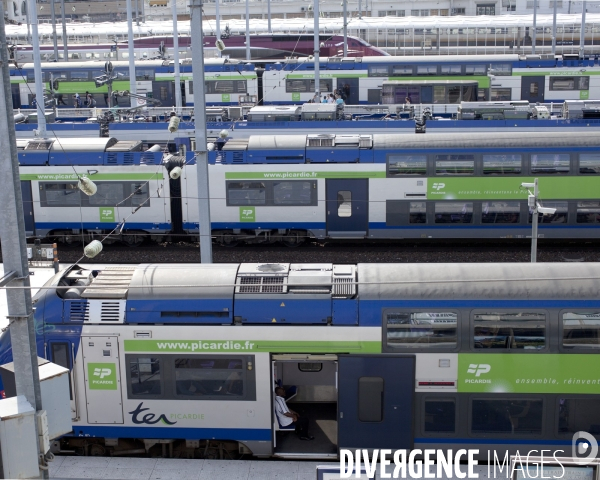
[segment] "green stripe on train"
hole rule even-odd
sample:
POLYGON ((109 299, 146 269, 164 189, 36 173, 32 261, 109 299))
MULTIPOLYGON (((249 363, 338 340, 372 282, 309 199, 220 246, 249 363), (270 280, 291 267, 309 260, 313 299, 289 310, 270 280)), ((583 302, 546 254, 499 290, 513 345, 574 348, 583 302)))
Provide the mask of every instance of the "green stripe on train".
MULTIPOLYGON (((157 180, 161 180, 164 178, 162 173, 158 172, 156 173, 100 173, 88 176, 92 179, 100 181, 105 180, 142 181, 157 180)), ((77 181, 78 177, 75 173, 55 174, 28 174, 22 173, 19 178, 23 181, 77 181)), ((85 177, 89 175, 81 175, 85 177)))
POLYGON ((527 354, 517 354, 505 352, 493 354, 458 354, 458 392, 499 393, 554 393, 577 394, 600 394, 600 354, 543 354, 539 353, 527 354))
POLYGON ((220 352, 257 353, 335 353, 381 353, 381 342, 377 341, 293 341, 267 340, 200 340, 124 340, 124 347, 126 352, 152 352, 179 353, 183 352, 192 353, 220 352))
MULTIPOLYGON (((534 182, 534 177, 480 177, 466 178, 439 177, 427 179, 427 200, 477 200, 485 199, 508 200, 527 200, 527 192, 520 188, 521 183, 530 183, 534 182)), ((541 198, 550 199, 598 199, 600 195, 600 179, 594 176, 578 177, 573 176, 559 177, 542 177, 538 181, 541 198)))

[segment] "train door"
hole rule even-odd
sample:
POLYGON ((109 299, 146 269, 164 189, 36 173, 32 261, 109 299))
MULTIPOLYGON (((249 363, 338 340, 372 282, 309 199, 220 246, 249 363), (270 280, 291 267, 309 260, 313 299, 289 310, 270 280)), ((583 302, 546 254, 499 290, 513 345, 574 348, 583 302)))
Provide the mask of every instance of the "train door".
POLYGON ((337 83, 337 89, 343 92, 346 98, 345 103, 349 105, 359 105, 359 78, 338 78, 337 83))
POLYGON ((119 368, 119 348, 117 336, 82 336, 81 345, 83 352, 83 361, 87 414, 88 424, 123 424, 123 414, 119 368))
POLYGON ((34 235, 35 224, 34 223, 34 209, 31 186, 31 181, 21 181, 22 196, 23 206, 24 220, 26 232, 26 235, 34 235))
POLYGON ((281 457, 291 457, 314 456, 335 458, 337 454, 337 408, 338 394, 337 389, 338 367, 336 355, 281 354, 272 356, 273 387, 280 386, 285 390, 285 402, 289 409, 295 411, 308 420, 308 434, 315 438, 311 441, 302 441, 293 431, 282 429, 275 412, 275 398, 273 398, 273 421, 274 455, 281 457))
POLYGON ((48 344, 49 357, 50 361, 65 368, 69 369, 69 387, 72 418, 78 418, 77 409, 77 404, 75 396, 75 387, 76 383, 74 380, 73 355, 73 344, 69 341, 50 341, 48 344))
POLYGON ((545 76, 522 76, 521 85, 521 100, 526 100, 530 102, 544 102, 545 94, 545 76))
POLYGON ((340 449, 353 449, 357 448, 372 449, 413 449, 413 415, 415 364, 415 356, 371 355, 339 355, 338 416, 338 445, 340 449))
POLYGON ((368 225, 368 179, 326 179, 326 224, 328 237, 339 237, 354 238, 366 236, 368 225))

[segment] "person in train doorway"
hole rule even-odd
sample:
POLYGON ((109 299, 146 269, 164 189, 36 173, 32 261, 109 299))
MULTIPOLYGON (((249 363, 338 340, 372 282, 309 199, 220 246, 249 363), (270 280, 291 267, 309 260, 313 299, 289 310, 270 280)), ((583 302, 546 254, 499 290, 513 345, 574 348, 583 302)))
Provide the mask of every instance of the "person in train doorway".
POLYGON ((74 101, 74 107, 77 108, 81 108, 81 101, 80 97, 78 93, 77 93, 73 95, 74 101))
POLYGON ((308 418, 301 416, 296 412, 289 409, 285 400, 285 389, 281 387, 277 387, 275 390, 276 395, 275 400, 275 412, 279 422, 282 427, 290 426, 293 422, 295 425, 295 431, 301 440, 313 440, 315 436, 310 436, 308 432, 309 421, 308 418))
POLYGON ((62 93, 55 93, 56 106, 61 105, 68 106, 63 97, 64 97, 62 93))
POLYGON ((347 82, 346 84, 344 84, 342 91, 342 97, 345 102, 349 102, 348 101, 350 97, 350 86, 347 82))

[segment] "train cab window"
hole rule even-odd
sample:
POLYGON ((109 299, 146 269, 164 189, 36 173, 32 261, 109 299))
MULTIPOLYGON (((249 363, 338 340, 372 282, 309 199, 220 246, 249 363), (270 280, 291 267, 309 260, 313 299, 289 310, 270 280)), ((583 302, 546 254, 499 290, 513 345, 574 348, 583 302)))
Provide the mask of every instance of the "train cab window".
POLYGON ((388 348, 455 348, 457 344, 457 324, 458 314, 454 312, 420 312, 398 311, 388 311, 384 314, 386 329, 386 343, 388 348))
POLYGON ((471 406, 471 432, 475 434, 496 434, 519 435, 538 435, 542 433, 543 410, 543 399, 502 399, 498 400, 484 399, 473 399, 471 406))
POLYGON ((483 175, 514 174, 521 174, 522 168, 522 156, 517 154, 515 155, 483 155, 483 175))
POLYGON ((358 417, 360 422, 381 422, 383 419, 383 408, 384 380, 382 377, 360 377, 358 383, 358 417))
POLYGON ((600 399, 594 398, 558 398, 558 433, 571 434, 581 431, 587 432, 597 437, 600 436, 600 399))
MULTIPOLYGON (((544 201, 542 206, 549 208, 555 208, 556 210, 554 214, 546 214, 538 213, 538 223, 551 224, 566 224, 568 219, 568 202, 560 202, 544 201)), ((529 224, 532 220, 532 211, 530 208, 529 213, 529 224)))
POLYGON ((570 170, 570 154, 531 154, 531 174, 568 174, 570 170))
POLYGON ((576 223, 583 223, 600 224, 600 202, 596 201, 585 201, 583 202, 577 202, 577 208, 576 223))
POLYGON ((248 368, 247 362, 244 358, 214 357, 203 357, 191 358, 176 358, 174 362, 175 370, 175 382, 176 396, 180 398, 195 399, 225 398, 229 400, 245 398, 246 394, 245 390, 246 372, 248 368))
POLYGON ((545 348, 546 318, 545 313, 532 313, 528 312, 508 313, 491 312, 474 314, 474 349, 510 349, 539 350, 545 348))
POLYGON ((474 155, 452 154, 446 155, 437 155, 434 157, 435 163, 435 175, 451 175, 455 176, 473 175, 475 170, 475 160, 474 155))
POLYGON ((600 174, 600 154, 580 154, 579 159, 579 174, 584 175, 596 174, 600 174))
POLYGON ((435 223, 469 224, 473 222, 473 202, 436 202, 434 206, 435 210, 435 223))
MULTIPOLYGON (((71 370, 71 360, 70 347, 69 343, 64 342, 58 343, 52 342, 51 344, 52 362, 64 368, 71 370)), ((73 400, 73 395, 71 381, 71 377, 69 374, 69 383, 70 399, 73 400)))
POLYGON ((520 223, 520 202, 514 201, 498 201, 494 202, 482 202, 482 215, 481 222, 485 224, 504 224, 511 223, 516 224, 520 223))
POLYGON ((236 205, 266 205, 266 184, 259 182, 243 181, 245 182, 227 182, 227 205, 235 206, 236 205))
POLYGON ((124 184, 117 182, 97 183, 97 193, 88 198, 90 206, 102 205, 103 206, 115 206, 124 199, 124 184))
POLYGON ((456 414, 456 402, 452 399, 426 399, 424 402, 424 432, 429 433, 442 433, 449 434, 455 432, 456 414))
POLYGON ((401 176, 407 175, 412 176, 425 176, 427 173, 427 155, 393 155, 388 155, 388 177, 401 176))
POLYGON ((161 362, 158 358, 139 356, 127 356, 127 361, 129 366, 128 375, 128 393, 130 398, 150 398, 162 395, 161 368, 161 362))
POLYGON ((562 347, 572 349, 600 349, 600 312, 568 312, 562 314, 562 347))
POLYGON ((338 218, 339 217, 347 218, 345 217, 351 217, 352 213, 352 191, 338 191, 337 196, 338 209, 337 207, 338 218))

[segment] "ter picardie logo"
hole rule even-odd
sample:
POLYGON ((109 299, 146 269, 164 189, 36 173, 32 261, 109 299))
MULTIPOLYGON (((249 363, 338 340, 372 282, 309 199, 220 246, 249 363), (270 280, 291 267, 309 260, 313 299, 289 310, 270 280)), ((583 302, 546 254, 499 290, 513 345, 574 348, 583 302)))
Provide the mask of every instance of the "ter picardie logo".
MULTIPOLYGON (((392 450, 381 449, 367 450, 340 449, 340 478, 374 478, 378 472, 380 478, 453 478, 466 479, 485 477, 489 479, 562 479, 569 480, 573 478, 573 469, 593 463, 598 455, 598 444, 593 435, 581 430, 572 436, 572 452, 558 449, 533 449, 522 452, 516 451, 512 458, 508 452, 487 451, 487 460, 482 463, 488 464, 475 469, 478 464, 477 458, 486 457, 484 452, 481 456, 478 449, 432 449, 392 450), (361 470, 367 474, 361 476, 361 470)), ((490 372, 490 364, 469 365, 469 372, 477 376, 490 372)))

